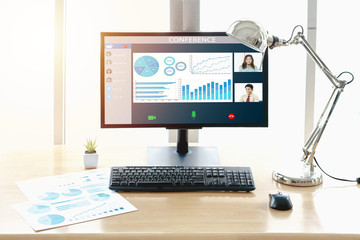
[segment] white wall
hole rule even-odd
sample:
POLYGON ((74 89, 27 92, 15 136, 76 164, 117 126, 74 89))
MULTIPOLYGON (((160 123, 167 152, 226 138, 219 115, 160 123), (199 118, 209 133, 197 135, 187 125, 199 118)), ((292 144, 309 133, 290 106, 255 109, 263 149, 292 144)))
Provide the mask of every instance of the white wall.
POLYGON ((53 48, 54 38, 54 1, 48 0, 36 0, 32 1, 24 0, 1 0, 0 5, 0 83, 0 152, 11 149, 15 149, 40 148, 44 146, 51 146, 53 138, 53 64, 54 52, 53 48))
MULTIPOLYGON (((328 0, 318 0, 318 5, 317 50, 318 54, 329 68, 336 76, 345 71, 349 71, 355 76, 355 80, 351 84, 347 85, 339 100, 330 120, 317 150, 317 158, 321 162, 323 167, 328 169, 330 173, 338 173, 338 175, 345 177, 351 177, 359 176, 360 158, 359 150, 360 142, 360 74, 359 62, 360 49, 357 45, 360 34, 357 26, 360 21, 359 8, 359 2, 355 0, 346 0, 342 1, 328 0), (341 166, 346 166, 346 172, 342 172, 336 171, 341 166)), ((321 70, 317 69, 316 79, 315 116, 316 121, 329 98, 332 91, 332 85, 321 70)), ((343 75, 342 79, 350 79, 348 75, 343 75)))
POLYGON ((81 147, 87 137, 97 137, 99 146, 133 145, 139 143, 146 144, 150 142, 161 144, 166 144, 167 138, 167 131, 163 129, 100 129, 100 32, 126 32, 169 31, 169 0, 163 0, 152 1, 144 0, 98 0, 94 1, 82 0, 76 1, 67 1, 67 6, 66 67, 66 100, 65 141, 67 145, 72 145, 81 147))

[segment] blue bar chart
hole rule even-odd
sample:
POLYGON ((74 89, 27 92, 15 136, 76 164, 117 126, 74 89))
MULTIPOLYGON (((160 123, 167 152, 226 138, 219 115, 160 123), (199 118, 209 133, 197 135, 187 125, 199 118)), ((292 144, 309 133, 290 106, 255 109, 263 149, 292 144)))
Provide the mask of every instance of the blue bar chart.
POLYGON ((157 100, 161 101, 168 100, 175 100, 179 99, 181 95, 178 81, 139 81, 135 83, 134 90, 135 101, 141 101, 139 102, 148 101, 157 101, 157 100))
POLYGON ((232 83, 231 79, 229 79, 221 83, 212 81, 208 83, 195 87, 191 86, 188 84, 182 86, 182 92, 181 96, 183 101, 190 100, 214 101, 219 100, 232 100, 232 83), (192 91, 189 89, 193 89, 192 91))

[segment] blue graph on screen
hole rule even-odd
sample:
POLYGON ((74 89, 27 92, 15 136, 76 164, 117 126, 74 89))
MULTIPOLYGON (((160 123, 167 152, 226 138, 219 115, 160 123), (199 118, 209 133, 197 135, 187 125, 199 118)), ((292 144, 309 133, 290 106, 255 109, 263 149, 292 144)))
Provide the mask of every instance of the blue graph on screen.
POLYGON ((136 81, 135 84, 135 88, 134 95, 138 101, 154 101, 175 100, 180 98, 180 92, 181 90, 179 86, 180 84, 177 80, 167 81, 154 80, 152 81, 136 81))
POLYGON ((229 79, 224 81, 219 81, 203 82, 201 85, 199 82, 192 84, 187 84, 182 86, 182 101, 191 100, 216 101, 223 101, 232 100, 232 81, 233 80, 229 79))
POLYGON ((136 73, 143 77, 150 77, 154 75, 158 72, 159 68, 159 63, 154 57, 150 56, 142 56, 135 61, 134 68, 136 73))
POLYGON ((228 74, 232 72, 232 56, 228 55, 224 55, 220 56, 216 55, 214 56, 210 56, 202 54, 198 55, 192 55, 191 58, 192 67, 191 68, 191 73, 194 74, 228 74))
POLYGON ((148 52, 146 53, 134 53, 134 57, 133 92, 134 102, 189 102, 193 101, 202 102, 229 102, 233 100, 233 52, 181 52, 152 53, 148 52))

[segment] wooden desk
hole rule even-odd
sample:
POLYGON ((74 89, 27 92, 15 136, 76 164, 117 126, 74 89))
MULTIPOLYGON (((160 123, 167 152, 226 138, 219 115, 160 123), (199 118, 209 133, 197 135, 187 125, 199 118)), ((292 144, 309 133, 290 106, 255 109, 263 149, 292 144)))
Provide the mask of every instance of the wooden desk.
MULTIPOLYGON (((50 149, 39 151, 24 151, 12 152, 2 155, 0 159, 1 166, 0 171, 1 180, 0 185, 1 196, 0 213, 0 239, 88 239, 204 239, 208 240, 219 239, 360 239, 360 226, 358 221, 360 214, 360 189, 356 184, 338 182, 325 177, 324 184, 319 187, 298 188, 280 185, 272 181, 271 176, 273 168, 272 154, 265 151, 264 158, 259 160, 258 154, 245 153, 257 150, 252 148, 248 151, 233 147, 220 147, 219 151, 223 165, 239 165, 252 167, 257 189, 250 193, 197 192, 175 193, 120 193, 139 210, 135 212, 91 221, 35 233, 10 205, 13 204, 28 201, 14 183, 17 181, 52 175, 75 172, 84 170, 82 160, 82 150, 76 150, 61 146, 56 146, 50 149), (284 212, 273 210, 268 207, 269 199, 267 194, 279 191, 290 194, 294 206, 292 210, 284 212)), ((126 147, 118 149, 100 150, 100 158, 99 167, 109 167, 113 165, 145 165, 146 147, 126 147)))

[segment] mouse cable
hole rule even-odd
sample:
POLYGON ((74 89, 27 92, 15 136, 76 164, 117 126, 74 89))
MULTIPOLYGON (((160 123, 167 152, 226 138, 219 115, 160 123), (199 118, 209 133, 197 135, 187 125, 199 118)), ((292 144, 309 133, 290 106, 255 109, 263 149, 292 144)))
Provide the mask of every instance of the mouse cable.
POLYGON ((315 157, 315 156, 313 157, 315 162, 321 171, 325 174, 331 178, 335 179, 336 180, 342 181, 353 182, 358 182, 356 183, 360 184, 360 178, 359 176, 356 180, 344 179, 335 177, 330 175, 323 170, 318 163, 315 157))

